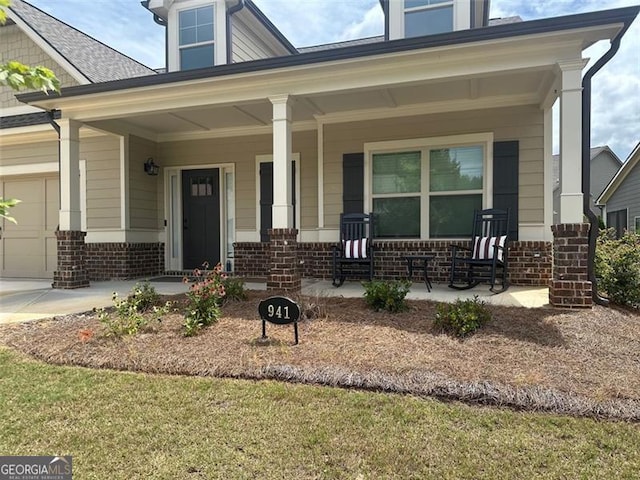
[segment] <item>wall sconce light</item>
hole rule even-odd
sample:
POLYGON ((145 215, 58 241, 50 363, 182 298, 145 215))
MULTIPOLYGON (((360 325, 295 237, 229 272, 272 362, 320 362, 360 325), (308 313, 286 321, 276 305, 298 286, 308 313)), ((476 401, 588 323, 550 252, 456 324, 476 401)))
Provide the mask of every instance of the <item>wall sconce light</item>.
POLYGON ((144 172, 151 176, 157 176, 159 173, 159 165, 155 164, 155 163, 152 157, 149 157, 144 164, 144 172))

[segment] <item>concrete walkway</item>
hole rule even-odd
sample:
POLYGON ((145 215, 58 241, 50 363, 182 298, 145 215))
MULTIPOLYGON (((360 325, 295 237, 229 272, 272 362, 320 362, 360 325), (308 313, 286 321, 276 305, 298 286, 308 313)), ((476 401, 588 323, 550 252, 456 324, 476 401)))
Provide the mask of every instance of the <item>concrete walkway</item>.
MULTIPOLYGON (((91 282, 91 287, 72 290, 51 289, 51 280, 8 279, 3 277, 0 281, 0 324, 20 322, 89 311, 95 308, 113 306, 112 299, 114 291, 123 299, 140 280, 91 282)), ((466 291, 458 291, 450 289, 444 284, 435 284, 430 294, 423 283, 414 283, 406 298, 451 302, 458 298, 472 298, 476 294, 481 300, 493 304, 535 308, 548 304, 548 288, 536 288, 512 287, 502 294, 492 294, 485 284, 466 291)), ((329 281, 303 279, 302 294, 326 297, 338 296, 347 297, 363 297, 364 289, 359 282, 347 282, 340 288, 334 288, 329 281)), ((153 280, 149 283, 161 294, 174 294, 186 292, 188 286, 179 281, 153 280)), ((265 283, 245 283, 246 288, 252 290, 266 290, 265 283)))

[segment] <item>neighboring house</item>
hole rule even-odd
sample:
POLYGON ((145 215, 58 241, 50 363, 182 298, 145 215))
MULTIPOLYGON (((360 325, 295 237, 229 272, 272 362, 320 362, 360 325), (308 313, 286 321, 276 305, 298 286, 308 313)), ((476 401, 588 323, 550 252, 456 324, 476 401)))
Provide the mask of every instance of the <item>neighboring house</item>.
MULTIPOLYGON (((250 0, 150 0, 143 2, 157 22, 167 27, 167 73, 77 85, 67 82, 60 96, 29 93, 17 96, 23 104, 60 114, 59 170, 55 130, 48 124, 13 127, 14 119, 3 120, 0 174, 3 183, 60 178, 60 212, 42 210, 41 205, 14 210, 25 218, 23 235, 42 247, 32 261, 61 288, 85 287, 90 279, 140 277, 194 268, 204 260, 221 263, 240 275, 268 277, 268 288, 297 289, 301 277, 330 277, 331 245, 337 241, 340 213, 349 211, 374 212, 377 224, 377 275, 384 279, 406 275, 402 254, 430 251, 435 254, 433 278, 444 281, 449 269, 449 243, 469 238, 474 208, 511 208, 513 248, 510 257, 512 283, 523 285, 549 285, 552 274, 553 209, 552 106, 558 97, 563 114, 560 129, 563 176, 559 237, 582 233, 581 155, 583 50, 601 40, 617 42, 640 11, 634 7, 532 21, 507 20, 489 23, 489 1, 381 0, 385 21, 385 36, 300 49, 293 47, 250 0), (57 226, 57 244, 48 239, 57 226)), ((560 272, 551 284, 552 303, 557 301, 556 289, 566 296, 566 304, 586 304, 591 291, 589 283, 560 272)), ((9 18, 19 17, 17 36, 55 19, 18 0, 9 18)), ((66 70, 73 67, 50 41, 37 46, 66 70)), ((18 262, 4 255, 2 276, 21 274, 18 262)), ((54 202, 55 188, 45 188, 44 196, 54 202)), ((4 197, 25 191, 4 189, 4 197)))
POLYGON ((602 206, 606 225, 609 229, 614 227, 619 237, 626 230, 640 233, 640 141, 632 151, 627 159, 606 187, 597 200, 598 204, 602 206))
MULTIPOLYGON (((590 207, 593 213, 598 217, 602 217, 602 212, 596 203, 597 200, 618 170, 621 166, 622 162, 608 146, 599 146, 591 148, 590 153, 590 207)), ((554 187, 553 196, 554 224, 560 223, 560 162, 559 155, 553 155, 554 187)))

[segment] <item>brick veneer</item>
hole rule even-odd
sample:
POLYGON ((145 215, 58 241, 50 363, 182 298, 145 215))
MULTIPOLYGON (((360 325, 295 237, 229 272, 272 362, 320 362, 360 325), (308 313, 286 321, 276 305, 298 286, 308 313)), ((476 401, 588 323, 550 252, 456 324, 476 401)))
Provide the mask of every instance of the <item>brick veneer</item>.
POLYGON ((87 243, 86 248, 86 260, 90 280, 131 279, 158 275, 164 273, 164 243, 87 243))
POLYGON ((55 233, 57 240, 57 269, 54 273, 52 287, 59 289, 71 289, 89 287, 89 277, 85 262, 85 246, 84 239, 87 232, 77 231, 56 231, 55 233))
MULTIPOLYGON (((450 245, 454 243, 460 245, 469 246, 471 242, 431 241, 375 241, 376 253, 375 268, 376 278, 388 279, 405 278, 407 274, 406 262, 401 257, 413 254, 433 254, 435 258, 429 265, 429 274, 433 282, 448 283, 450 263, 450 245)), ((534 241, 518 241, 511 244, 509 256, 510 283, 514 285, 529 286, 548 286, 551 279, 552 263, 552 242, 534 241)), ((306 278, 332 278, 332 243, 312 242, 298 244, 298 261, 300 275, 306 278)), ((235 248, 235 273, 242 276, 253 277, 267 277, 269 273, 268 268, 269 243, 236 243, 235 248)), ((422 272, 414 272, 414 281, 421 281, 422 272)))
POLYGON ((574 308, 591 308, 593 303, 592 294, 592 284, 588 279, 588 246, 589 224, 561 224, 551 226, 554 237, 553 250, 554 260, 552 278, 550 282, 549 297, 551 305, 559 307, 574 308))
POLYGON ((297 235, 298 231, 295 229, 269 229, 269 235, 270 239, 269 246, 269 269, 267 279, 267 290, 278 290, 295 292, 299 292, 301 288, 301 279, 298 261, 298 250, 297 235))

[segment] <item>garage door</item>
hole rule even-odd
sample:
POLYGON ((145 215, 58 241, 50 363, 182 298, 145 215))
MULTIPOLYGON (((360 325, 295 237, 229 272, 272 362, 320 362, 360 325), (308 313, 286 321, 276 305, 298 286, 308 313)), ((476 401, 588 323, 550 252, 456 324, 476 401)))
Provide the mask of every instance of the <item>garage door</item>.
POLYGON ((57 264, 56 240, 55 233, 58 223, 59 197, 57 176, 38 177, 4 177, 0 182, 2 197, 21 199, 21 203, 11 209, 11 215, 18 221, 17 225, 2 219, 2 234, 0 240, 0 246, 2 254, 2 266, 0 273, 1 277, 40 278, 52 278, 57 264))

